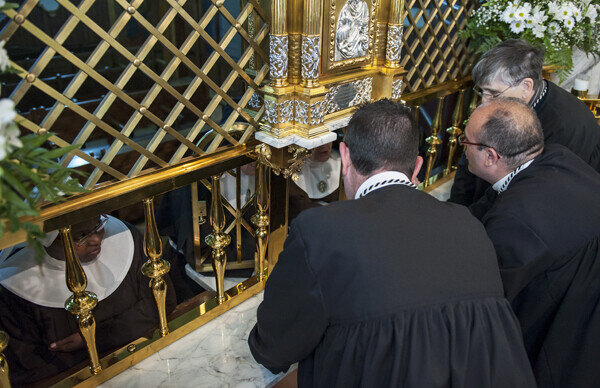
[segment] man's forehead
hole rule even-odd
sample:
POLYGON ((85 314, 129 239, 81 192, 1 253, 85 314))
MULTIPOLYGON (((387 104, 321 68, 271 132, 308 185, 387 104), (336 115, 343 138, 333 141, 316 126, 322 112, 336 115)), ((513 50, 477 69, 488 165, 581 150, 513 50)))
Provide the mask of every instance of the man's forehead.
POLYGON ((79 223, 72 225, 71 230, 72 233, 79 232, 87 232, 91 230, 98 224, 100 220, 100 216, 97 216, 90 218, 79 223))

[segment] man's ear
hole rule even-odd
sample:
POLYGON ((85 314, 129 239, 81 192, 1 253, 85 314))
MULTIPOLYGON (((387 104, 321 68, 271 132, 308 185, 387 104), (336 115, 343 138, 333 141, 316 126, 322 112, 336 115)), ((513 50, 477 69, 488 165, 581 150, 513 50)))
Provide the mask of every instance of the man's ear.
POLYGON ((529 78, 525 78, 520 82, 519 87, 520 89, 521 87, 522 98, 526 98, 534 93, 534 83, 533 79, 529 78))
POLYGON ((494 165, 500 160, 500 156, 494 148, 489 147, 484 150, 485 154, 485 158, 484 163, 486 167, 490 167, 494 165))
POLYGON ((417 178, 417 177, 424 162, 422 157, 417 155, 413 172, 411 179, 411 182, 417 186, 418 186, 420 182, 417 178))
POLYGON ((341 142, 339 146, 340 156, 341 154, 342 168, 342 175, 347 175, 350 167, 352 166, 352 161, 351 161, 349 148, 346 146, 344 142, 341 142))

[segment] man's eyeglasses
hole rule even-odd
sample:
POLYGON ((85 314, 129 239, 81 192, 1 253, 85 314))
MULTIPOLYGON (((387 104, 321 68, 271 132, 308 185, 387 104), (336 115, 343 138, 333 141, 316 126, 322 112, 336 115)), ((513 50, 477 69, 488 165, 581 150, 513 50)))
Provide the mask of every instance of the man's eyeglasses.
POLYGON ((472 88, 474 92, 483 98, 484 97, 490 99, 495 99, 501 96, 502 94, 515 85, 511 85, 509 86, 503 90, 498 92, 491 92, 485 91, 480 88, 477 85, 472 88))
MULTIPOLYGON (((460 145, 472 145, 481 147, 490 148, 494 149, 494 147, 481 143, 471 142, 466 140, 466 137, 464 133, 458 137, 458 141, 460 145)), ((496 152, 498 155, 499 160, 502 157, 496 152)))
POLYGON ((86 243, 91 236, 98 233, 102 231, 108 221, 108 215, 101 215, 99 220, 93 229, 87 232, 84 232, 78 235, 76 239, 74 237, 73 243, 77 246, 81 246, 86 243))

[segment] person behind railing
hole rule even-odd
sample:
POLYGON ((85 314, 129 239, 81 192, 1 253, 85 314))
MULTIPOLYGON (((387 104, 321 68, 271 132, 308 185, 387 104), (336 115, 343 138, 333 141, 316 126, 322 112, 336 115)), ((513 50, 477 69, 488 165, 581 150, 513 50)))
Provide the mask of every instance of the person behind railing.
POLYGON ((273 372, 285 371, 292 363, 299 362, 298 385, 302 387, 425 387, 440 386, 481 387, 531 387, 535 385, 516 318, 504 296, 494 249, 481 224, 462 206, 439 201, 416 188, 416 177, 424 161, 418 156, 418 132, 410 109, 396 102, 384 99, 360 107, 350 119, 344 141, 340 146, 344 187, 349 200, 305 211, 294 220, 283 251, 266 284, 263 301, 257 310, 257 323, 250 333, 249 345, 254 358, 273 372))
MULTIPOLYGON (((171 253, 172 276, 176 284, 179 303, 201 292, 210 285, 201 286, 189 277, 190 273, 196 279, 209 280, 195 274, 196 262, 194 247, 194 241, 193 222, 199 222, 192 217, 192 198, 190 186, 186 186, 166 193, 161 199, 156 211, 156 219, 160 235, 168 237, 169 244, 165 249, 171 253)), ((203 239, 213 231, 209 221, 210 207, 212 194, 202 183, 196 182, 198 189, 198 201, 206 203, 206 213, 203 217, 205 222, 200 225, 200 253, 209 257, 207 263, 211 263, 210 254, 211 249, 203 239)), ((251 162, 240 167, 240 202, 242 209, 255 193, 255 163, 251 162)), ((236 209, 236 178, 224 172, 220 177, 221 193, 232 208, 236 209)), ((254 261, 255 241, 251 233, 242 227, 242 260, 249 260, 254 261)), ((230 232, 231 242, 225 249, 229 263, 237 258, 235 228, 230 232)), ((252 270, 238 270, 228 271, 228 275, 233 275, 239 277, 247 277, 251 275, 252 270)), ((250 223, 250 216, 255 213, 253 203, 245 213, 246 222, 250 223)), ((232 221, 233 217, 225 209, 225 217, 228 224, 232 221)))
MULTIPOLYGON (((543 52, 522 40, 515 39, 503 42, 486 52, 474 68, 472 73, 476 91, 484 102, 500 97, 511 97, 519 99, 534 109, 541 123, 545 142, 549 144, 560 144, 567 147, 597 171, 600 171, 600 127, 593 114, 581 100, 549 81, 542 79, 543 52)), ((469 206, 483 196, 490 185, 476 177, 468 171, 465 155, 459 161, 449 201, 469 206)))
POLYGON ((340 195, 340 184, 341 162, 339 152, 332 149, 333 143, 327 143, 312 150, 310 157, 306 160, 301 170, 298 174, 298 180, 290 184, 289 212, 289 223, 302 211, 310 208, 322 206, 338 200, 340 195))
MULTIPOLYGON (((0 265, 0 328, 8 333, 10 341, 5 352, 9 362, 11 382, 16 385, 34 382, 57 374, 87 359, 88 355, 84 341, 79 332, 76 317, 65 310, 64 303, 72 295, 67 287, 65 277, 65 255, 61 239, 57 232, 51 232, 50 237, 46 242, 46 254, 39 265, 33 250, 27 246, 15 249, 0 265)), ((159 323, 157 307, 148 284, 150 280, 139 271, 146 259, 143 253, 143 238, 134 226, 126 224, 116 218, 104 215, 94 217, 72 226, 71 233, 73 238, 75 250, 87 277, 87 290, 96 294, 99 301, 92 313, 96 321, 96 345, 100 354, 125 345, 143 335, 159 323)), ((173 286, 168 276, 163 276, 167 283, 167 313, 175 309, 175 295, 173 286)))
POLYGON ((527 351, 540 387, 598 387, 600 380, 600 370, 596 365, 600 357, 600 309, 598 303, 600 299, 600 174, 564 146, 554 144, 544 146, 542 129, 534 110, 518 100, 493 100, 477 108, 470 118, 462 139, 471 172, 490 183, 496 200, 483 216, 482 221, 496 249, 505 292, 520 322, 527 351))

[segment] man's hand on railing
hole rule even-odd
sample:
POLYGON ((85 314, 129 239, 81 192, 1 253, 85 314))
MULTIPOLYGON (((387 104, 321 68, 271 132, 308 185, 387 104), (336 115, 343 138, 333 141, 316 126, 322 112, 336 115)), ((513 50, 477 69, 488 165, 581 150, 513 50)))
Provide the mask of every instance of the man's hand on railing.
POLYGON ((80 333, 75 333, 63 339, 50 344, 49 349, 53 351, 64 352, 69 352, 81 349, 84 345, 84 341, 80 333))

